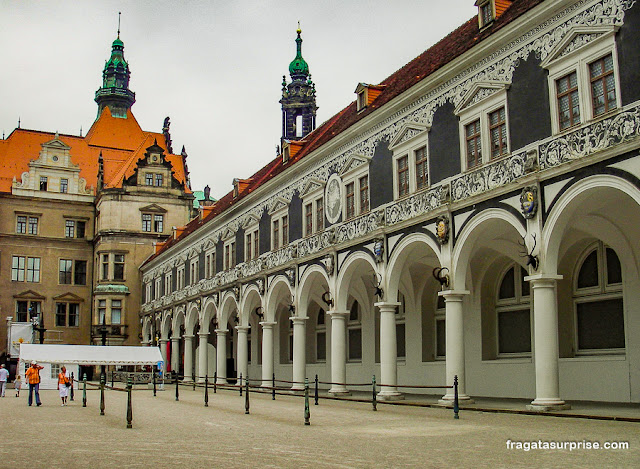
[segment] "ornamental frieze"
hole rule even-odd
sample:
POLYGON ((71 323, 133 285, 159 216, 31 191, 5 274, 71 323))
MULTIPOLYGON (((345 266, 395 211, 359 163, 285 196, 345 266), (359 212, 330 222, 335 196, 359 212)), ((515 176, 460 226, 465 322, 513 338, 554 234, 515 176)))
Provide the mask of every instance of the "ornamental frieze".
POLYGON ((446 203, 448 194, 448 186, 440 186, 428 191, 416 194, 396 202, 386 207, 385 212, 385 216, 387 224, 391 225, 428 213, 433 210, 446 203))
POLYGON ((336 228, 336 241, 340 243, 364 236, 384 226, 384 210, 376 210, 347 222, 336 228))

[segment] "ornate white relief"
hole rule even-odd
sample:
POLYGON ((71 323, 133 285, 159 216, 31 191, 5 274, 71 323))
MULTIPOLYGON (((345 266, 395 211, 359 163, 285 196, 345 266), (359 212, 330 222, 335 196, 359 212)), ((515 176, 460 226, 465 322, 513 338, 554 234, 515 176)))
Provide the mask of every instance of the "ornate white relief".
POLYGON ((285 264, 292 261, 297 256, 293 255, 298 253, 296 248, 295 250, 293 245, 289 245, 285 247, 274 252, 267 253, 264 257, 264 266, 269 269, 285 264))
POLYGON ((341 196, 342 190, 342 182, 340 178, 337 174, 333 174, 329 179, 326 186, 324 199, 325 201, 325 213, 328 221, 333 224, 339 220, 342 212, 341 196))
POLYGON ((601 36, 602 36, 602 33, 595 33, 593 34, 580 34, 575 37, 565 48, 557 57, 563 57, 580 48, 601 36))
POLYGON ((434 210, 444 204, 447 200, 446 193, 448 196, 448 186, 439 186, 428 191, 416 194, 396 202, 386 207, 385 211, 387 224, 391 225, 409 219, 420 216, 434 210))
POLYGON ((258 258, 244 263, 239 266, 241 271, 242 277, 249 277, 259 273, 263 268, 263 262, 262 258, 258 258))
POLYGON ((305 257, 316 253, 328 247, 332 244, 331 237, 332 239, 332 232, 328 230, 324 231, 300 240, 297 245, 298 247, 298 255, 301 257, 305 257))
POLYGON ((376 230, 384 225, 384 210, 376 210, 342 224, 336 230, 336 241, 340 243, 364 236, 376 230))

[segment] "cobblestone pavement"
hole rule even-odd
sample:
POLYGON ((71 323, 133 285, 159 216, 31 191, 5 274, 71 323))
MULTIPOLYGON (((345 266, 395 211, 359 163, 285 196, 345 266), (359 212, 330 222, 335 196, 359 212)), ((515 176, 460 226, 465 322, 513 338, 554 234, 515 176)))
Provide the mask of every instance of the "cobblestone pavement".
POLYGON ((87 408, 82 407, 81 392, 76 393, 76 401, 62 408, 56 391, 41 391, 43 406, 27 407, 27 393, 23 392, 17 400, 9 389, 6 397, 0 400, 0 466, 13 468, 138 467, 249 467, 276 468, 453 467, 544 467, 553 468, 616 467, 637 467, 640 460, 640 427, 639 423, 461 411, 460 420, 454 420, 452 410, 378 404, 378 412, 372 412, 370 404, 322 399, 319 406, 311 405, 311 426, 304 426, 304 403, 302 397, 278 395, 274 402, 268 394, 250 393, 251 415, 244 415, 244 399, 231 391, 210 392, 209 407, 203 407, 203 390, 181 387, 180 401, 176 402, 173 388, 161 392, 154 398, 149 390, 134 390, 133 395, 133 429, 126 429, 126 392, 106 391, 106 416, 99 416, 99 391, 89 391, 87 408), (508 439, 514 442, 629 442, 629 449, 526 450, 506 448, 508 439))

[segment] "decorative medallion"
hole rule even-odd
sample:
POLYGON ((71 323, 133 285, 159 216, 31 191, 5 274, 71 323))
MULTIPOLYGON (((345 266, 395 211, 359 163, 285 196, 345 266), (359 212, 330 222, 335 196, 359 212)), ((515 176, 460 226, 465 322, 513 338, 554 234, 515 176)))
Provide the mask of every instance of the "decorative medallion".
POLYGON ((285 269, 285 274, 289 282, 290 286, 294 287, 295 285, 296 276, 295 275, 295 268, 285 269))
POLYGON ((260 295, 264 295, 265 289, 265 280, 262 278, 260 278, 256 280, 256 284, 260 295))
POLYGON ((329 178, 325 190, 326 216, 329 223, 333 224, 337 222, 341 215, 341 190, 342 182, 340 177, 334 173, 329 178))
POLYGON ((438 242, 442 245, 448 244, 449 236, 449 217, 445 215, 441 215, 436 220, 436 235, 438 242))
POLYGON ((321 260, 325 267, 328 275, 331 276, 333 275, 335 266, 334 258, 333 254, 328 254, 321 260))
POLYGON ((380 263, 383 262, 384 252, 384 239, 382 238, 377 238, 379 239, 375 239, 373 250, 374 256, 375 254, 375 259, 376 263, 380 263))
POLYGON ((218 307, 219 303, 219 294, 218 292, 214 292, 212 295, 213 300, 216 307, 218 307))
POLYGON ((239 301, 240 297, 240 287, 236 285, 232 287, 232 289, 234 297, 237 300, 235 301, 239 301))
POLYGON ((529 186, 524 188, 523 189, 520 197, 521 209, 522 213, 525 219, 530 219, 534 217, 537 211, 538 207, 537 186, 529 186))

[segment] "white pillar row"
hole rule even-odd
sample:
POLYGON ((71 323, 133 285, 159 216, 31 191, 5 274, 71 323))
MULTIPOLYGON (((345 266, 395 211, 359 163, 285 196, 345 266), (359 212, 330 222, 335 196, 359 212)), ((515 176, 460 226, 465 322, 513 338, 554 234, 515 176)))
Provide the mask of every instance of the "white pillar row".
POLYGON ((563 276, 540 274, 526 277, 525 280, 530 282, 533 295, 534 343, 533 354, 535 366, 536 382, 536 397, 527 408, 531 410, 545 411, 570 408, 559 396, 559 372, 558 368, 559 352, 557 307, 556 282, 563 276))
POLYGON ((273 329, 276 323, 277 322, 265 322, 267 321, 258 323, 263 327, 262 344, 262 386, 267 387, 272 386, 272 378, 274 367, 274 346, 273 329))
MULTIPOLYGON (((237 375, 238 379, 241 375, 245 380, 247 378, 248 370, 248 334, 249 326, 236 326, 235 328, 237 331, 237 375)), ((245 382, 239 382, 240 386, 245 382)))
MULTIPOLYGON (((331 381, 334 383, 346 383, 346 321, 349 315, 349 311, 334 311, 326 313, 331 317, 331 381)), ((329 391, 332 394, 350 394, 345 384, 333 384, 329 391)))
POLYGON ((306 377, 306 323, 307 317, 289 317, 293 324, 293 379, 294 383, 291 389, 296 391, 300 390, 304 390, 304 381, 306 377))
POLYGON ((188 382, 193 382, 193 343, 194 335, 184 335, 185 344, 184 345, 184 376, 183 381, 188 382))
POLYGON ((378 395, 381 400, 396 400, 404 398, 397 388, 397 348, 396 325, 396 312, 401 303, 397 302, 380 302, 373 304, 380 309, 380 359, 381 369, 380 384, 387 385, 380 388, 378 395))
POLYGON ((217 384, 227 384, 227 370, 226 361, 227 357, 226 348, 226 335, 228 331, 227 329, 217 329, 215 330, 217 337, 217 384))
POLYGON ((202 383, 205 381, 205 376, 207 375, 208 365, 208 355, 207 351, 208 347, 208 333, 204 332, 198 332, 199 339, 198 354, 198 363, 197 382, 202 383))
POLYGON ((168 362, 167 359, 167 343, 170 341, 167 339, 160 339, 159 342, 160 346, 160 350, 163 360, 164 364, 163 365, 163 372, 166 372, 168 362))
POLYGON ((179 373, 179 343, 180 337, 171 337, 171 368, 173 373, 179 373))
MULTIPOLYGON (((465 362, 464 339, 464 319, 463 302, 464 296, 469 294, 469 291, 459 291, 449 290, 438 293, 445 298, 446 311, 445 316, 446 338, 446 385, 453 386, 454 382, 454 377, 458 376, 458 398, 465 403, 472 403, 472 401, 465 391, 465 362)), ((450 387, 442 398, 440 402, 444 404, 452 404, 454 397, 454 389, 450 387)))

